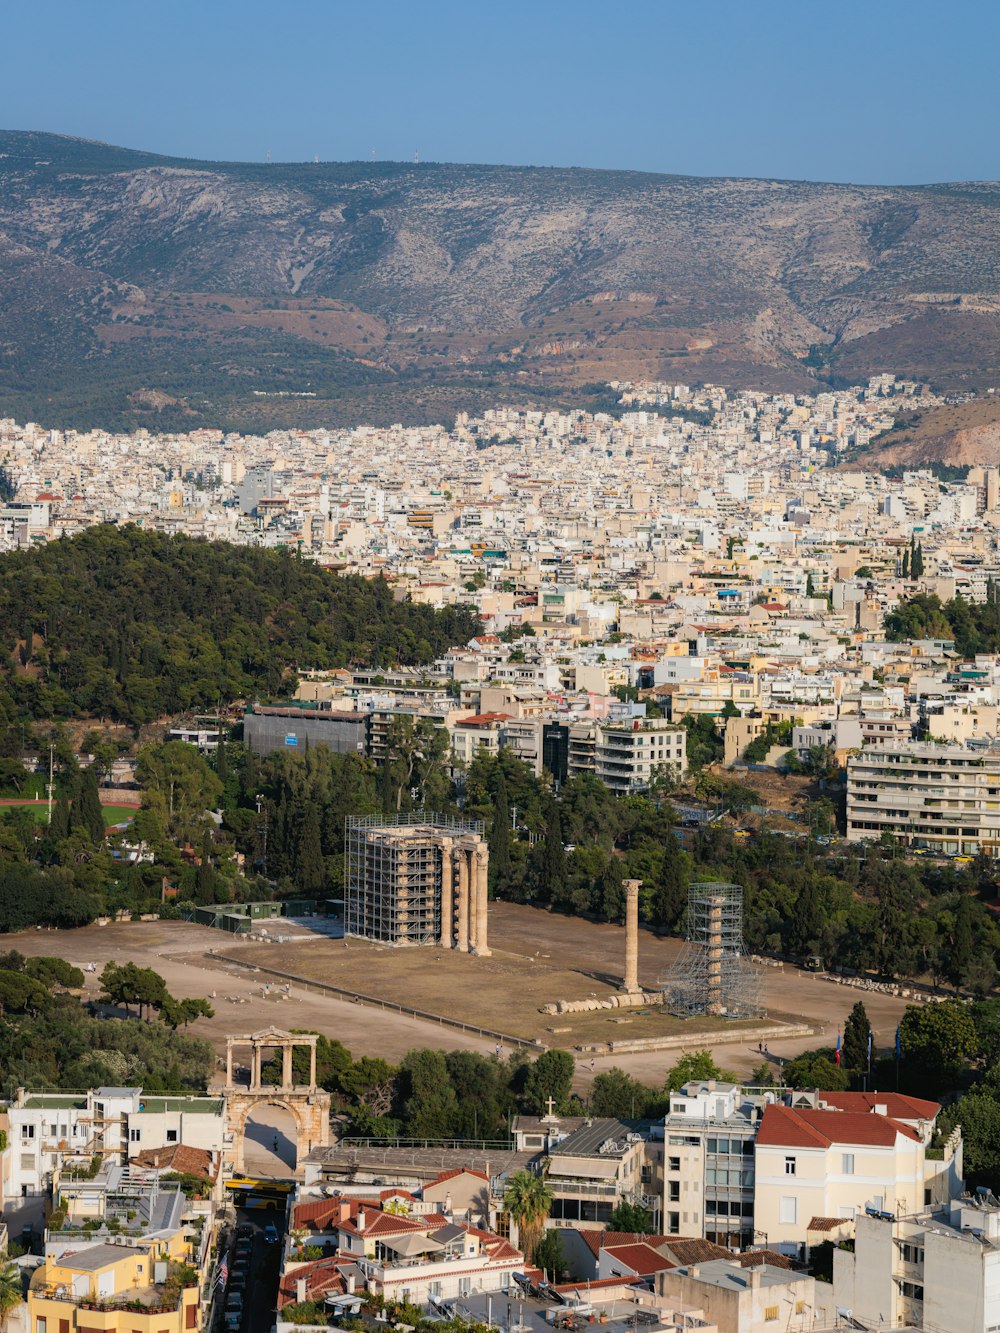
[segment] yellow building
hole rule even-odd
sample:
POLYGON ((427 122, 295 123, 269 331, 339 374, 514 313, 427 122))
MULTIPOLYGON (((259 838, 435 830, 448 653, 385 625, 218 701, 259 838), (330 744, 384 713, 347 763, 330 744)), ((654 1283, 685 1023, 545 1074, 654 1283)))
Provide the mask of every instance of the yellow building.
POLYGON ((214 1228, 212 1210, 191 1221, 186 1198, 180 1190, 138 1178, 122 1167, 107 1166, 95 1176, 67 1173, 56 1183, 54 1208, 46 1231, 45 1262, 33 1273, 28 1292, 28 1333, 182 1333, 202 1327, 201 1295, 211 1257, 214 1228))
POLYGON ((101 1241, 63 1252, 58 1258, 50 1258, 34 1272, 27 1296, 29 1333, 181 1333, 200 1328, 200 1287, 197 1271, 176 1261, 181 1256, 171 1256, 171 1242, 137 1240, 123 1244, 101 1241))

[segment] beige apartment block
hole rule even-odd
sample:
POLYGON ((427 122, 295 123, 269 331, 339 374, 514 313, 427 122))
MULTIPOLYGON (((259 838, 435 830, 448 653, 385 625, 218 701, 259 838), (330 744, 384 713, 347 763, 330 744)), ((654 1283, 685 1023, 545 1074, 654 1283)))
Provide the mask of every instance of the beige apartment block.
POLYGON ((816 1283, 811 1276, 767 1264, 744 1268, 735 1260, 719 1259, 700 1264, 691 1264, 663 1271, 656 1275, 656 1294, 668 1303, 697 1307, 707 1321, 716 1325, 720 1333, 775 1333, 786 1330, 796 1333, 816 1327, 817 1308, 816 1283))
POLYGON ((847 763, 847 838, 851 841, 873 840, 888 832, 908 846, 928 848, 940 853, 974 855, 982 849, 995 856, 1000 852, 1000 745, 978 746, 920 741, 866 746, 847 763))
POLYGON ((887 1328, 907 1323, 932 1333, 992 1333, 1000 1324, 1000 1212, 995 1199, 965 1197, 946 1208, 903 1217, 890 1211, 860 1215, 856 1221, 854 1249, 834 1249, 833 1291, 836 1307, 851 1310, 854 1318, 869 1325, 887 1328))
POLYGON ((886 1115, 886 1104, 875 1103, 873 1112, 767 1106, 756 1138, 754 1228, 770 1248, 793 1254, 802 1250, 813 1218, 849 1219, 868 1208, 914 1211, 925 1205, 925 1137, 929 1137, 929 1124, 920 1129, 886 1115))

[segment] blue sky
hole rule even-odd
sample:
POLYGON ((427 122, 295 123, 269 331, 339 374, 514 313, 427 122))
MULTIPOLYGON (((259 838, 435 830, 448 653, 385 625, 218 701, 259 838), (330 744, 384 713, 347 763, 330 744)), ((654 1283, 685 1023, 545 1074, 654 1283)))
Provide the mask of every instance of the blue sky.
POLYGON ((574 0, 270 0, 34 0, 5 7, 1 127, 63 132, 161 152, 212 159, 287 160, 381 158, 574 166, 613 167, 704 175, 741 175, 889 183, 1000 178, 996 60, 1000 39, 1000 5, 994 0, 832 0, 574 0))

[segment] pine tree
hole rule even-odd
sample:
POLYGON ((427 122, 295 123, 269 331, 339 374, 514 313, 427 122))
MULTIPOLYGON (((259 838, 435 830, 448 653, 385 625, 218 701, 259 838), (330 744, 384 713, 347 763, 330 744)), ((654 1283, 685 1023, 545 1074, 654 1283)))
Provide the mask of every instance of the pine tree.
POLYGON ((500 770, 496 786, 493 805, 493 816, 489 838, 489 876, 491 889, 495 893, 505 887, 510 879, 512 869, 510 827, 510 811, 504 772, 500 770))
POLYGON ((104 841, 106 827, 103 811, 100 801, 96 772, 92 764, 81 775, 78 795, 74 803, 75 811, 74 825, 85 827, 96 845, 104 841))
POLYGON ((561 818, 558 804, 553 801, 550 808, 548 826, 546 831, 542 875, 543 896, 548 903, 560 902, 564 895, 567 882, 567 872, 566 857, 562 841, 561 818))

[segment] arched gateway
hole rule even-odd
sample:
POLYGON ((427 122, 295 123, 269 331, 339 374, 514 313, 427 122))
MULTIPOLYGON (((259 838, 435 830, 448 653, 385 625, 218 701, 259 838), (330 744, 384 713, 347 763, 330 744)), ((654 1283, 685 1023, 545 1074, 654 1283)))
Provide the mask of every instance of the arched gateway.
POLYGON ((293 1034, 271 1027, 255 1033, 228 1037, 225 1094, 227 1126, 231 1140, 228 1157, 237 1173, 244 1170, 244 1139, 248 1118, 265 1105, 277 1106, 290 1112, 296 1127, 296 1160, 299 1165, 311 1148, 329 1146, 330 1095, 316 1085, 316 1036, 312 1034, 293 1034), (294 1059, 295 1047, 308 1047, 310 1052, 308 1084, 295 1084, 294 1059), (234 1075, 234 1050, 250 1048, 249 1085, 237 1084, 234 1075), (264 1084, 261 1077, 270 1052, 280 1052, 281 1062, 280 1082, 264 1084))

